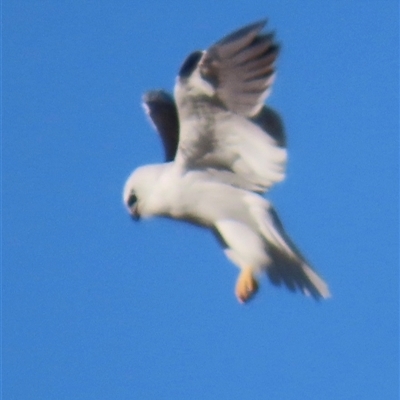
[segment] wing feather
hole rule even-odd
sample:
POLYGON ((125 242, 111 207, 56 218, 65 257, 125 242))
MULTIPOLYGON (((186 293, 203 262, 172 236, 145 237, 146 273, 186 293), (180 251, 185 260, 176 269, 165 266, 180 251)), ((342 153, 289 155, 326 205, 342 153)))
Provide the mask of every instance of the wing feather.
POLYGON ((200 76, 212 84, 216 91, 216 95, 229 110, 250 117, 256 115, 261 109, 265 100, 268 95, 275 69, 274 63, 279 53, 279 47, 274 41, 274 33, 259 34, 267 22, 262 21, 243 28, 226 37, 209 48, 202 57, 199 66, 200 76))
POLYGON ((168 162, 174 160, 177 151, 179 139, 179 124, 177 108, 173 97, 168 93, 162 90, 147 91, 143 96, 143 105, 147 113, 154 125, 162 140, 165 154, 165 160, 168 162))
POLYGON ((226 36, 220 40, 213 46, 208 50, 211 52, 215 52, 223 58, 231 57, 238 53, 242 49, 250 45, 257 35, 263 28, 267 21, 263 20, 251 24, 244 27, 226 36))

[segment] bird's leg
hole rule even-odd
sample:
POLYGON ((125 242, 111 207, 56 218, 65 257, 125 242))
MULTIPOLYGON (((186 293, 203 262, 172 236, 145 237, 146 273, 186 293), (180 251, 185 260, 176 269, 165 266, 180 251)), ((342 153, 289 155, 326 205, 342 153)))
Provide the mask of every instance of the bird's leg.
POLYGON ((241 270, 241 271, 237 280, 235 292, 237 298, 240 303, 244 303, 251 299, 258 289, 258 284, 254 276, 251 268, 245 268, 241 270))

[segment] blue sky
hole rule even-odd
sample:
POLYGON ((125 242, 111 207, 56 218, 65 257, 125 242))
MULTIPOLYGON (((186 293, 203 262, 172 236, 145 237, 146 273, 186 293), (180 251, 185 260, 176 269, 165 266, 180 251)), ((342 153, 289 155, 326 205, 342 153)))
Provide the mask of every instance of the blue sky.
POLYGON ((398 399, 399 348, 398 257, 399 236, 398 191, 398 1, 253 1, 160 2, 151 0, 145 2, 111 1, 15 1, 3 3, 3 388, 4 399, 327 399, 398 399), (136 166, 163 160, 161 143, 144 116, 140 102, 143 91, 159 87, 172 90, 179 65, 190 51, 205 48, 232 30, 267 16, 282 46, 276 83, 268 103, 283 115, 288 136, 290 156, 287 179, 269 194, 291 236, 330 286, 334 298, 319 303, 272 286, 264 279, 260 293, 249 305, 239 305, 232 293, 237 273, 209 232, 181 223, 156 219, 134 225, 122 205, 121 194, 125 179, 136 166))

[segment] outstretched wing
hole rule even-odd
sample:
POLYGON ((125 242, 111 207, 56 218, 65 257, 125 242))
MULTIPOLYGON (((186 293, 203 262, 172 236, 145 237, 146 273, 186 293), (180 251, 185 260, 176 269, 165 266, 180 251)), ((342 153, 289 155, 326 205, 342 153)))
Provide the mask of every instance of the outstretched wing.
POLYGON ((175 88, 175 98, 178 109, 180 133, 177 161, 181 163, 188 169, 213 169, 216 177, 220 171, 221 180, 225 181, 229 173, 234 174, 237 186, 263 192, 273 184, 284 179, 286 162, 285 136, 282 121, 276 112, 264 106, 264 102, 270 91, 275 71, 274 63, 278 55, 279 47, 274 41, 274 35, 270 33, 261 33, 266 21, 261 21, 245 27, 227 36, 203 52, 194 52, 186 59, 181 68, 175 88))
POLYGON ((270 88, 273 82, 275 69, 274 63, 279 54, 279 46, 274 41, 274 33, 259 34, 266 23, 266 19, 245 27, 227 36, 209 48, 204 55, 199 64, 200 73, 203 78, 211 83, 216 90, 216 95, 229 110, 239 114, 251 117, 256 115, 261 109, 265 100, 270 92, 270 88))
POLYGON ((179 137, 179 123, 176 105, 172 96, 168 93, 162 90, 147 91, 143 96, 143 105, 146 112, 152 121, 162 140, 164 148, 166 162, 173 161, 177 152, 179 137))

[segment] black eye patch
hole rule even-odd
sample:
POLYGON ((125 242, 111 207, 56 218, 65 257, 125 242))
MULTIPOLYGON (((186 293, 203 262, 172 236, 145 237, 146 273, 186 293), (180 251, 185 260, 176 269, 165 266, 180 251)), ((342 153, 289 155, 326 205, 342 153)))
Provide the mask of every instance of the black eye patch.
POLYGON ((136 195, 132 193, 132 195, 131 193, 128 199, 127 202, 128 207, 132 207, 137 201, 137 199, 136 195))

